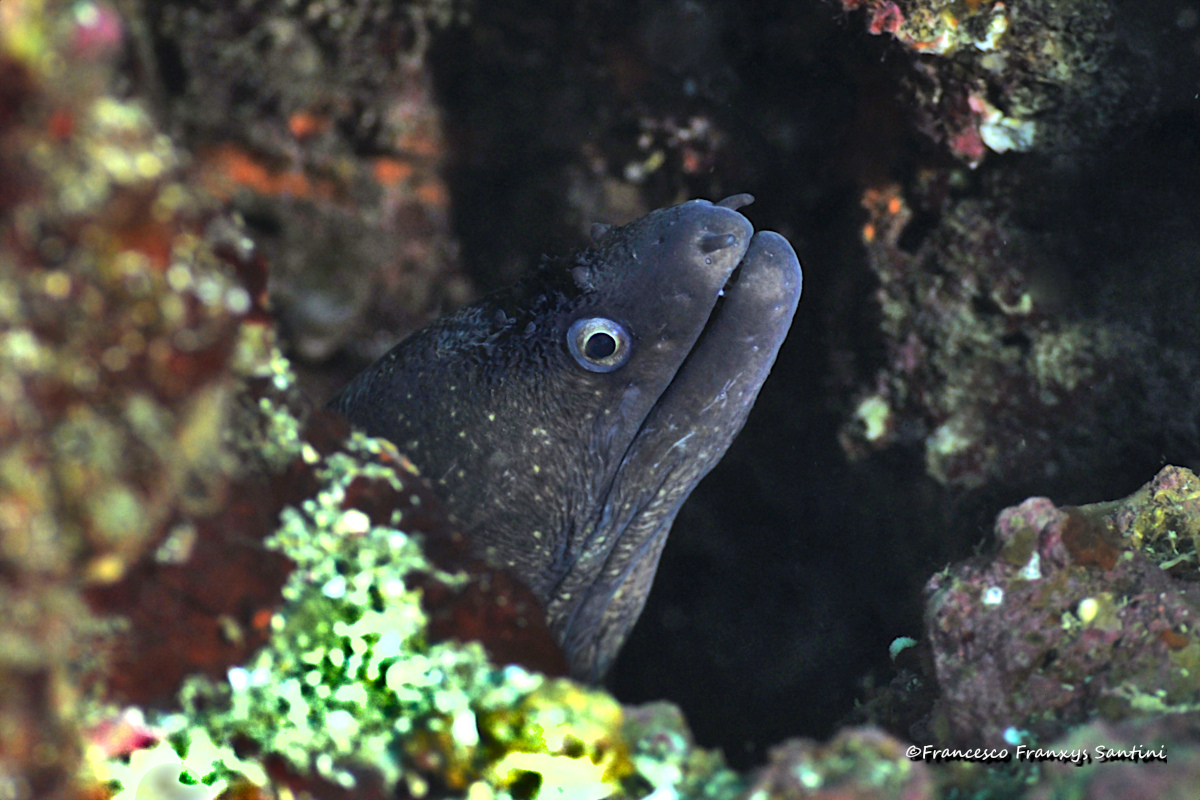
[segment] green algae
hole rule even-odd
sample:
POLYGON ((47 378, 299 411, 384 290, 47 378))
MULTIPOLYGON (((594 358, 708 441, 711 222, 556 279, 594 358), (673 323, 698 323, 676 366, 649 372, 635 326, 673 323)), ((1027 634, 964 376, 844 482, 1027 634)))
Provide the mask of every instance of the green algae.
POLYGON ((387 441, 352 434, 342 451, 320 458, 313 449, 300 444, 298 451, 314 464, 320 487, 313 496, 283 511, 278 529, 265 544, 289 557, 296 565, 282 592, 284 604, 271 620, 269 643, 221 682, 193 676, 180 693, 184 712, 155 720, 183 754, 191 742, 218 743, 216 751, 204 744, 200 767, 187 761, 179 774, 217 789, 231 776, 244 771, 245 764, 219 743, 250 741, 264 755, 281 756, 296 774, 313 775, 345 787, 356 786, 356 775, 374 771, 389 788, 402 783, 409 794, 423 795, 432 772, 441 783, 476 796, 506 797, 514 786, 527 797, 529 787, 580 800, 622 794, 618 784, 634 771, 621 731, 622 708, 604 692, 544 677, 515 666, 494 666, 479 643, 428 642, 420 594, 405 577, 416 570, 454 587, 467 578, 440 571, 424 557, 418 539, 403 530, 403 513, 394 510, 387 524, 374 524, 363 511, 347 507, 347 488, 359 477, 386 481, 399 492, 413 479, 406 462, 387 441))
MULTIPOLYGON (((430 642, 421 593, 409 576, 418 572, 451 587, 462 587, 468 576, 441 571, 424 556, 421 539, 406 530, 405 510, 395 510, 383 521, 352 507, 351 487, 361 480, 383 481, 402 496, 411 492, 416 470, 388 441, 352 433, 338 451, 323 455, 302 438, 300 423, 282 397, 293 389, 291 368, 277 350, 269 347, 250 374, 269 379, 268 401, 254 406, 270 423, 257 430, 277 433, 273 461, 289 453, 313 469, 319 487, 309 497, 285 509, 265 546, 286 556, 296 565, 282 590, 283 603, 270 619, 268 643, 222 680, 192 676, 180 692, 182 711, 151 718, 151 727, 166 738, 158 747, 138 751, 126 764, 111 759, 96 768, 96 778, 124 788, 117 800, 129 800, 144 782, 169 769, 180 800, 210 800, 231 787, 269 785, 263 764, 270 757, 282 758, 291 773, 361 790, 364 776, 377 777, 385 789, 423 797, 438 786, 477 800, 545 797, 592 800, 609 797, 731 798, 743 788, 744 781, 725 767, 720 754, 695 748, 679 710, 668 704, 626 711, 606 692, 512 666, 493 665, 480 642, 430 642), (235 755, 231 742, 249 744, 254 758, 235 755)), ((262 446, 261 440, 243 438, 237 448, 262 446)))
MULTIPOLYGON (((183 690, 183 701, 199 727, 219 741, 245 736, 268 752, 283 756, 298 773, 314 772, 345 787, 355 785, 351 767, 374 767, 390 786, 409 775, 398 740, 421 733, 444 748, 448 761, 469 761, 467 751, 479 746, 476 714, 511 706, 542 683, 540 678, 515 668, 499 669, 489 664, 480 644, 427 644, 419 594, 404 581, 413 569, 431 573, 451 583, 460 579, 440 573, 424 558, 417 541, 395 524, 374 526, 362 511, 342 508, 348 485, 359 475, 387 479, 400 491, 404 480, 381 463, 358 460, 391 448, 387 443, 354 434, 348 442, 349 453, 333 453, 316 468, 322 487, 315 496, 283 512, 279 529, 266 544, 290 557, 297 565, 282 593, 287 604, 271 621, 271 640, 249 663, 230 671, 227 684, 195 679, 183 690), (226 708, 217 713, 206 711, 215 699, 226 708)), ((410 792, 421 782, 415 774, 408 779, 410 792)))

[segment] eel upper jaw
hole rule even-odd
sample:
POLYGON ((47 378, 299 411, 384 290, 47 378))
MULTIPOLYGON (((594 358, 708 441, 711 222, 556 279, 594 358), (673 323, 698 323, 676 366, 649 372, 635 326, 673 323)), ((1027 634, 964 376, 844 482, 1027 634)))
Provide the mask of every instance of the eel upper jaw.
POLYGON ((776 233, 759 232, 754 237, 717 298, 700 335, 630 442, 608 488, 590 539, 602 535, 609 550, 590 583, 577 587, 559 634, 578 677, 596 680, 601 677, 640 611, 669 529, 682 503, 702 477, 715 466, 743 424, 791 323, 801 289, 800 265, 787 241, 776 233), (594 642, 578 627, 584 614, 602 616, 594 642), (620 606, 616 615, 608 611, 620 606))

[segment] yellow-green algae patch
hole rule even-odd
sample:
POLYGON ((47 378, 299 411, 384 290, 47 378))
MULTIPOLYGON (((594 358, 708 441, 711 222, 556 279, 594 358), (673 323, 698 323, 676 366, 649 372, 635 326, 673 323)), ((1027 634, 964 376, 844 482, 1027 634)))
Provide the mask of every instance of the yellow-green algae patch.
POLYGON ((1200 565, 1200 479, 1189 469, 1169 466, 1162 469, 1151 482, 1126 499, 1101 506, 1118 508, 1113 518, 1117 529, 1131 545, 1139 549, 1163 569, 1196 570, 1200 565))
POLYGON ((510 667, 492 666, 479 643, 428 643, 419 595, 404 578, 417 569, 451 584, 462 579, 441 573, 424 558, 417 539, 405 533, 398 511, 389 525, 373 525, 362 511, 343 509, 347 488, 356 477, 385 478, 400 489, 402 478, 371 458, 392 449, 389 443, 354 434, 347 444, 348 453, 332 453, 316 467, 322 486, 315 496, 283 512, 279 529, 267 542, 297 564, 283 591, 285 604, 272 620, 270 643, 220 683, 194 678, 182 691, 187 717, 170 722, 184 738, 190 729, 204 731, 213 741, 251 740, 267 754, 281 755, 294 770, 350 787, 363 768, 377 770, 389 788, 403 781, 408 791, 419 796, 427 789, 423 772, 435 771, 450 787, 463 790, 481 782, 498 797, 515 784, 562 796, 598 798, 618 793, 617 783, 632 770, 620 736, 621 708, 603 693, 510 667))

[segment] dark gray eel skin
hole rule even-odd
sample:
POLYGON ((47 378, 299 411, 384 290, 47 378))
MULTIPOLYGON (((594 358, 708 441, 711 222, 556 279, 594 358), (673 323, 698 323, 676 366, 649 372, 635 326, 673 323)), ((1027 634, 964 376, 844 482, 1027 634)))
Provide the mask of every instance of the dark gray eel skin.
POLYGON ((672 521, 686 498, 723 455, 745 421, 790 326, 801 293, 802 272, 792 246, 776 232, 758 232, 737 209, 754 200, 743 193, 715 204, 699 199, 656 211, 622 228, 595 227, 594 246, 567 259, 547 261, 526 278, 414 333, 355 378, 329 405, 366 433, 390 439, 419 466, 482 556, 514 571, 539 596, 576 679, 600 681, 642 610, 672 521))

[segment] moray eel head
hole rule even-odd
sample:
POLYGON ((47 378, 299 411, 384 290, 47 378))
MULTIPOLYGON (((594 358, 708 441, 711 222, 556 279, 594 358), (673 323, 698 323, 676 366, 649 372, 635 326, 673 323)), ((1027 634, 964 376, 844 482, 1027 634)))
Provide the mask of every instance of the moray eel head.
POLYGON ((514 571, 537 593, 577 679, 600 680, 642 610, 671 522, 692 489, 720 459, 745 420, 790 325, 801 291, 801 266, 786 239, 772 232, 757 232, 737 209, 752 199, 739 194, 715 204, 699 200, 656 211, 622 228, 596 230, 594 246, 568 259, 548 261, 527 278, 413 334, 352 381, 330 404, 366 432, 393 440, 417 464, 466 531, 480 555, 514 571))

